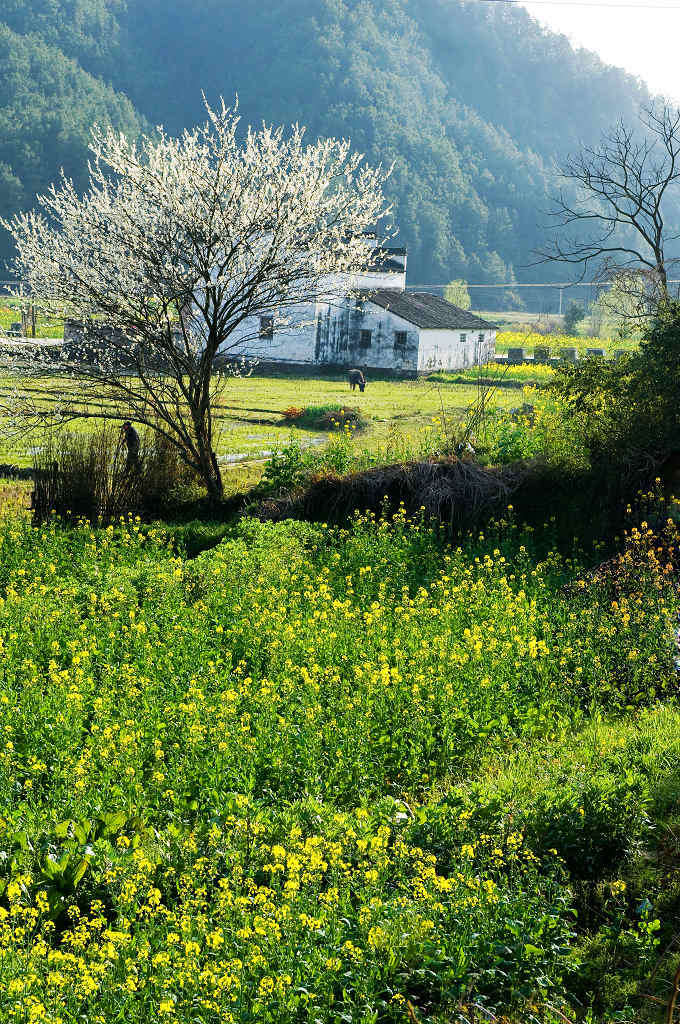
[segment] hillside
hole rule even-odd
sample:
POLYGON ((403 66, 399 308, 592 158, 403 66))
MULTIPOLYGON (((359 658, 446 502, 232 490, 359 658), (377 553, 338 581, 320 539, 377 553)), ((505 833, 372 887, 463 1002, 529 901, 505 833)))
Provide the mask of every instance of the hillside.
POLYGON ((543 236, 542 218, 553 161, 621 116, 632 117, 648 95, 640 82, 541 28, 522 8, 457 0, 273 0, 267 5, 245 6, 232 0, 207 0, 199 7, 158 0, 68 0, 57 7, 49 0, 6 0, 0 19, 0 204, 3 214, 30 203, 35 190, 45 188, 62 166, 77 176, 85 167, 87 126, 93 121, 109 119, 126 131, 137 132, 146 122, 163 124, 174 133, 202 118, 201 89, 210 100, 238 95, 244 121, 303 122, 313 134, 348 135, 372 162, 395 163, 390 185, 401 242, 410 248, 410 281, 431 282, 462 276, 475 281, 536 277, 537 268, 525 269, 543 236))

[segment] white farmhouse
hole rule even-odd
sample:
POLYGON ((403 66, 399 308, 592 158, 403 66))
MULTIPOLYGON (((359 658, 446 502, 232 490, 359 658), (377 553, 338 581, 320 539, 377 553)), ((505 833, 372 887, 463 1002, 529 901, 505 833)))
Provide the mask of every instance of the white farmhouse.
POLYGON ((256 358, 265 363, 294 366, 358 367, 409 375, 443 369, 456 370, 488 362, 495 353, 496 326, 432 294, 406 291, 407 251, 401 247, 377 251, 375 263, 360 275, 333 285, 332 296, 321 296, 306 310, 296 312, 297 327, 277 326, 275 316, 262 316, 258 324, 244 324, 243 341, 229 354, 256 358))

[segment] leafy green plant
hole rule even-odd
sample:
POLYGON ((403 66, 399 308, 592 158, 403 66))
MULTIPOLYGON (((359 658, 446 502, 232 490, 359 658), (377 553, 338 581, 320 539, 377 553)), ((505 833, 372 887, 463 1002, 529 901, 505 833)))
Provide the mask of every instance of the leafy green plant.
POLYGON ((303 407, 290 407, 284 411, 283 415, 285 422, 304 428, 322 430, 336 430, 349 425, 354 429, 359 429, 365 424, 364 418, 359 410, 335 403, 322 405, 311 405, 303 407))

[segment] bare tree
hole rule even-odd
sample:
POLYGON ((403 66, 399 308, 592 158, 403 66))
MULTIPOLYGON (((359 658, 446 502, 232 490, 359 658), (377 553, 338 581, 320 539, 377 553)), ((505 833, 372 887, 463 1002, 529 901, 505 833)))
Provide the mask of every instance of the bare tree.
MULTIPOLYGON (((302 128, 248 130, 241 144, 236 112, 222 105, 217 112, 208 107, 208 122, 174 140, 160 132, 136 144, 111 130, 93 130, 89 189, 82 198, 66 178, 39 199, 40 211, 19 215, 4 225, 12 232, 18 251, 14 273, 29 283, 32 303, 81 322, 89 339, 83 350, 61 368, 77 380, 77 401, 66 390, 53 409, 62 422, 97 405, 97 416, 142 422, 163 434, 205 483, 211 496, 221 496, 222 480, 214 451, 215 401, 225 380, 219 362, 263 329, 302 327, 319 293, 330 298, 369 263, 377 242, 368 232, 388 214, 382 192, 383 170, 367 168, 346 140, 323 140, 307 145, 302 128)), ((45 410, 25 403, 15 416, 40 419, 45 410)))
POLYGON ((668 298, 668 243, 678 235, 668 235, 667 220, 669 192, 680 178, 680 112, 667 104, 642 109, 638 126, 632 127, 620 122, 594 147, 584 147, 577 155, 570 157, 561 170, 566 185, 555 199, 551 216, 558 233, 547 248, 538 252, 540 262, 556 260, 581 266, 583 274, 594 263, 603 281, 616 279, 623 273, 624 286, 634 291, 642 302, 668 298), (568 229, 576 229, 572 236, 567 235, 568 229))

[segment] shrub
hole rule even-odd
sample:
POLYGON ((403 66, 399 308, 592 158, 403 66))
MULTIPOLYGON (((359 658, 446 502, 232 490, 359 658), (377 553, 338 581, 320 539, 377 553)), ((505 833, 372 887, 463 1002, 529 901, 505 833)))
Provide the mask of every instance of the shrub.
POLYGON ((307 469, 307 461, 301 445, 295 438, 291 438, 288 444, 281 448, 275 450, 267 461, 259 488, 260 493, 278 492, 295 489, 303 480, 307 469))
POLYGON ((335 404, 327 404, 322 406, 290 407, 283 411, 284 420, 288 423, 305 428, 321 430, 334 430, 349 425, 355 429, 360 429, 364 424, 364 420, 359 410, 335 404))
POLYGON ((553 387, 574 417, 580 419, 593 463, 614 482, 636 472, 644 472, 654 468, 654 459, 661 458, 678 448, 680 432, 680 303, 673 302, 658 311, 637 351, 614 363, 593 359, 578 365, 558 367, 553 387))
POLYGON ((162 510, 178 499, 181 489, 195 484, 195 478, 180 457, 175 447, 156 431, 148 430, 142 434, 138 469, 129 472, 125 468, 126 457, 119 429, 108 424, 90 433, 58 432, 34 458, 34 487, 32 504, 35 520, 40 521, 55 513, 64 518, 111 519, 131 510, 162 510))
POLYGON ((607 772, 600 774, 576 775, 560 780, 536 798, 526 825, 526 838, 532 849, 544 860, 552 849, 564 862, 572 880, 591 882, 609 878, 618 873, 624 861, 638 850, 651 827, 644 804, 642 779, 630 777, 616 778, 607 772))

